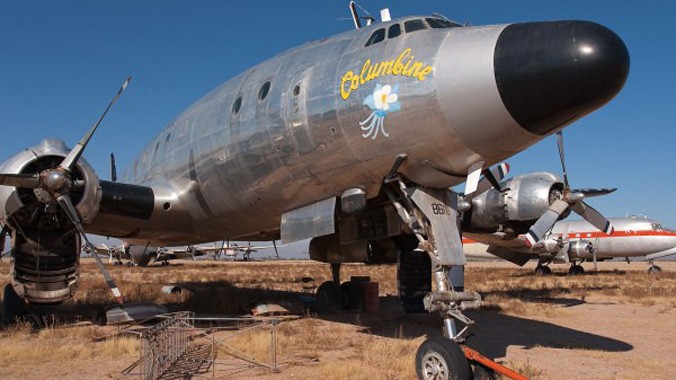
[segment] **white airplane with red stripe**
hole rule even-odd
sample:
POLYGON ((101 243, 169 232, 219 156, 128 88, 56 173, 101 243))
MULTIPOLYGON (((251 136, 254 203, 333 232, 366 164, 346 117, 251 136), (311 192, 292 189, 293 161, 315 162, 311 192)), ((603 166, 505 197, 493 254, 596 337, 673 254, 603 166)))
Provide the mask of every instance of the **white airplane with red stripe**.
POLYGON ((570 274, 578 274, 584 272, 579 263, 587 260, 598 261, 615 258, 645 257, 650 263, 649 273, 661 272, 661 267, 654 265, 653 260, 676 254, 676 231, 663 227, 658 221, 633 216, 622 218, 609 218, 610 222, 615 228, 610 234, 600 231, 585 220, 565 221, 557 221, 551 231, 546 233, 541 241, 529 248, 524 234, 512 239, 498 233, 488 234, 466 233, 463 241, 465 254, 469 258, 485 259, 499 257, 521 266, 532 259, 540 259, 535 273, 541 275, 552 273, 549 263, 571 263, 570 274))

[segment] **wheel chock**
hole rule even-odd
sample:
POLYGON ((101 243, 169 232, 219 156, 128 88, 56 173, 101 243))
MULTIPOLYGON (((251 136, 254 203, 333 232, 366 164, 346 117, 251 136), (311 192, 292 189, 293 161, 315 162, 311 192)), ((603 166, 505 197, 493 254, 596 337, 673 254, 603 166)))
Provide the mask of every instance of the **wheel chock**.
POLYGON ((514 380, 528 380, 528 378, 482 355, 478 352, 470 348, 463 344, 459 345, 468 361, 474 361, 480 364, 493 370, 497 373, 507 377, 514 380))

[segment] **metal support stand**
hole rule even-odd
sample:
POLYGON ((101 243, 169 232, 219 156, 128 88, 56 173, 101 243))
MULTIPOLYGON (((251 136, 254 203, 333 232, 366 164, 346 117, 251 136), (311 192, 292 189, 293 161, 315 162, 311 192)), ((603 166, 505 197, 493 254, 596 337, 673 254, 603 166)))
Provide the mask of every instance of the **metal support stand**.
POLYGON ((429 312, 439 312, 444 320, 444 336, 459 343, 463 341, 469 326, 474 322, 463 314, 463 310, 481 307, 481 297, 477 292, 455 291, 464 288, 464 278, 456 275, 462 272, 465 262, 462 246, 458 215, 458 195, 449 189, 435 189, 416 186, 408 187, 404 179, 396 172, 406 158, 406 155, 399 155, 384 182, 383 190, 396 209, 399 215, 419 241, 419 249, 426 251, 432 262, 432 272, 436 290, 427 294, 424 300, 425 309, 429 312), (464 328, 458 332, 456 320, 463 324, 464 328))

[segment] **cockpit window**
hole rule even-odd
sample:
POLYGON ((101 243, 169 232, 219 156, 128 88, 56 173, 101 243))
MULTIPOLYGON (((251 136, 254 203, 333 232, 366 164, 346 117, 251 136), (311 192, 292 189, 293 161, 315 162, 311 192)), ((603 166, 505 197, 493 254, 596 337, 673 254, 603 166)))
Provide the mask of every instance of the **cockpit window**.
POLYGON ((409 33, 420 30, 425 29, 426 27, 422 19, 415 19, 413 20, 409 20, 404 23, 406 33, 409 33))
POLYGON ((401 33, 401 28, 400 24, 394 24, 390 26, 388 30, 388 39, 398 37, 401 33))
POLYGON ((661 230, 665 230, 665 229, 661 224, 657 223, 652 223, 651 226, 653 230, 657 231, 661 230))
POLYGON ((370 37, 367 42, 366 41, 365 47, 381 42, 385 39, 385 30, 386 29, 383 28, 376 30, 370 37))
POLYGON ((428 25, 432 28, 438 29, 439 28, 448 28, 457 27, 458 25, 447 20, 442 19, 438 18, 426 18, 425 20, 427 21, 428 25))

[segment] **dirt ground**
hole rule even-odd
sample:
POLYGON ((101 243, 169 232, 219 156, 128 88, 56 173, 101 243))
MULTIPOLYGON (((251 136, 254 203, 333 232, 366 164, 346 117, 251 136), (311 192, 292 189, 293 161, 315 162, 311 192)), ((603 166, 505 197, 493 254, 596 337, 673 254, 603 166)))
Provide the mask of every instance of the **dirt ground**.
MULTIPOLYGON (((599 273, 593 273, 591 264, 585 264, 586 274, 574 277, 567 276, 565 266, 554 266, 555 275, 545 279, 530 276, 535 264, 522 270, 503 262, 468 263, 465 287, 478 289, 488 304, 486 308, 466 313, 477 323, 472 330, 482 343, 487 355, 536 379, 674 379, 676 375, 672 362, 676 352, 676 262, 659 263, 665 272, 656 277, 647 275, 645 263, 599 263, 599 273)), ((392 266, 344 266, 342 275, 369 275, 380 284, 380 310, 376 313, 343 312, 329 316, 299 311, 295 320, 283 322, 277 327, 279 373, 248 366, 246 362, 222 361, 216 367, 216 377, 232 379, 260 378, 265 379, 315 378, 330 379, 403 379, 415 377, 414 358, 416 347, 428 336, 441 334, 441 322, 437 317, 425 314, 403 314, 396 300, 396 268, 392 266)), ((118 335, 121 328, 92 326, 89 320, 106 301, 107 293, 92 264, 84 261, 81 287, 75 299, 62 306, 54 320, 61 321, 66 312, 74 315, 42 330, 35 330, 26 325, 7 327, 0 331, 0 378, 127 378, 120 373, 138 357, 137 341, 133 338, 115 339, 105 338, 118 335)), ((310 291, 301 289, 303 277, 310 276, 318 284, 329 278, 328 265, 302 261, 278 261, 245 263, 183 262, 166 267, 134 268, 113 267, 112 271, 129 299, 140 301, 151 300, 168 305, 172 310, 192 309, 202 313, 246 309, 255 300, 266 298, 279 300, 294 294, 296 298, 310 291), (177 283, 192 291, 193 296, 163 294, 159 289, 166 283, 177 283)), ((242 338, 238 344, 258 357, 267 358, 264 348, 255 353, 254 346, 268 347, 269 338, 266 334, 242 338)), ((0 282, 9 282, 7 261, 0 263, 0 282)), ((194 378, 211 378, 212 372, 208 371, 194 378)), ((219 351, 218 358, 226 361, 228 356, 219 351)))

